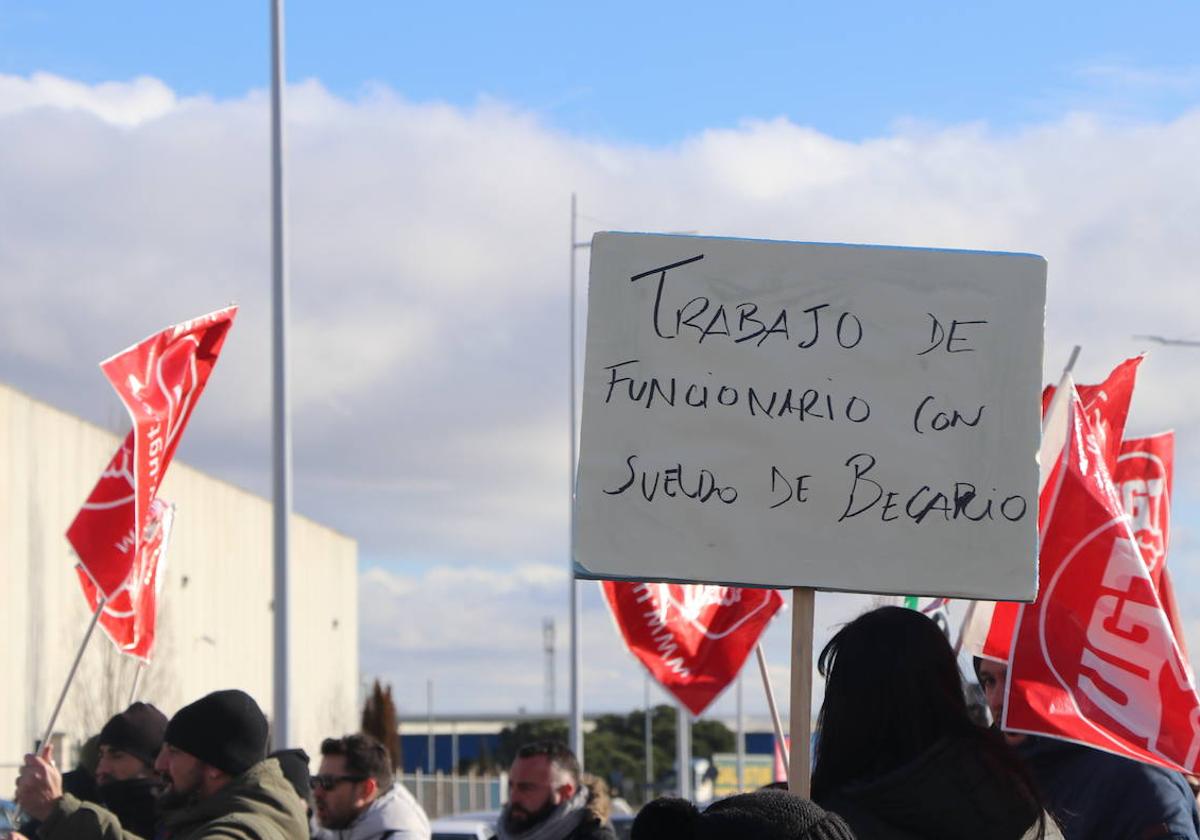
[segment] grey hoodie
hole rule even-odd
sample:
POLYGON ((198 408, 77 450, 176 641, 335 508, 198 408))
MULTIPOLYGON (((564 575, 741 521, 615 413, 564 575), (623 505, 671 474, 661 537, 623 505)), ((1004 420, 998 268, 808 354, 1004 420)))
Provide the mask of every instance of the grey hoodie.
POLYGON ((429 821, 423 809, 410 792, 400 782, 396 782, 392 788, 375 799, 348 828, 337 830, 320 828, 312 835, 319 840, 392 840, 431 840, 431 830, 429 821))

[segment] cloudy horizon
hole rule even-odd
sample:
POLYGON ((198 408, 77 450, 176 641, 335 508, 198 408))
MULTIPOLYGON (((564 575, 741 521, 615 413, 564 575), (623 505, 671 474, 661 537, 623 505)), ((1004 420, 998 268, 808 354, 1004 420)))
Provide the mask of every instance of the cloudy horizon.
MULTIPOLYGON (((558 630, 558 711, 566 708, 568 250, 570 195, 578 194, 581 240, 596 230, 691 231, 716 235, 1033 252, 1049 260, 1044 377, 1054 379, 1074 344, 1083 346, 1076 379, 1096 382, 1125 357, 1149 349, 1130 418, 1129 436, 1177 430, 1177 466, 1171 558, 1188 627, 1200 630, 1200 489, 1200 405, 1179 395, 1194 376, 1200 349, 1153 346, 1135 334, 1197 339, 1200 184, 1200 104, 1162 120, 1071 109, 1036 123, 998 129, 981 122, 937 126, 901 120, 876 136, 850 142, 780 116, 702 130, 665 144, 601 140, 564 131, 522 105, 485 97, 470 107, 411 99, 382 84, 347 98, 312 80, 289 85, 287 161, 296 510, 359 540, 361 671, 393 683, 402 711, 422 712, 430 678, 444 711, 543 709, 542 619, 554 616, 558 630)), ((43 72, 0 78, 0 277, 0 379, 36 397, 115 431, 125 419, 95 363, 159 328, 237 300, 242 313, 179 453, 180 460, 259 494, 269 493, 269 206, 267 102, 263 89, 228 98, 179 94, 154 76, 92 84, 43 72)), ((642 673, 621 646, 593 583, 585 585, 583 694, 588 709, 630 709, 642 703, 642 673)), ((866 597, 820 595, 816 640, 870 602, 866 597)), ((789 618, 784 614, 765 635, 777 690, 786 697, 789 618)), ((764 708, 749 673, 746 696, 752 712, 764 708)), ((586 254, 578 262, 581 292, 587 280, 586 254)), ((732 710, 728 695, 714 709, 732 710)))

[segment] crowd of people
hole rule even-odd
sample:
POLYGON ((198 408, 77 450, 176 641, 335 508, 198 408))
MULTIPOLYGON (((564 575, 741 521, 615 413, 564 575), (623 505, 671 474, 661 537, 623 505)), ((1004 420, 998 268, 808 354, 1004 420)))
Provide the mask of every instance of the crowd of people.
MULTIPOLYGON (((1200 816, 1194 791, 1181 774, 1063 741, 1004 733, 978 724, 969 711, 956 656, 937 624, 914 610, 884 606, 843 626, 823 650, 817 664, 826 681, 809 800, 778 789, 739 794, 700 809, 687 800, 665 797, 644 805, 633 822, 632 840, 718 840, 722 838, 902 840, 968 838, 987 840, 1200 840, 1200 816)), ((46 752, 27 756, 17 782, 16 801, 31 819, 17 836, 56 840, 285 840, 431 840, 430 822, 410 792, 395 779, 390 754, 376 738, 359 733, 324 740, 317 775, 310 775, 310 758, 302 749, 267 754, 267 720, 253 699, 241 690, 216 691, 181 709, 169 720, 150 704, 136 703, 110 720, 97 737, 95 774, 60 774, 46 752)), ((603 790, 588 781, 571 751, 562 743, 540 742, 521 747, 510 768, 508 800, 496 824, 496 840, 616 840, 603 790)), ((1002 719, 1004 665, 976 660, 976 671, 995 720, 1002 719)))

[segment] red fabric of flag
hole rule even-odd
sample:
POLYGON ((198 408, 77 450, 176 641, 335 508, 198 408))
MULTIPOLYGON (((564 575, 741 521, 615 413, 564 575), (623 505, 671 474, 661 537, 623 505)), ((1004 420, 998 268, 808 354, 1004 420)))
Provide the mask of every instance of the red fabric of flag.
POLYGON ((648 670, 654 678, 694 714, 700 715, 735 678, 773 615, 784 605, 779 591, 697 584, 640 583, 604 581, 603 590, 614 619, 629 650, 648 670))
MULTIPOLYGON (((1116 471, 1138 369, 1143 357, 1137 356, 1126 360, 1113 369, 1105 380, 1099 384, 1075 386, 1084 410, 1094 430, 1110 475, 1116 471)), ((981 626, 972 628, 965 635, 977 640, 971 647, 971 653, 999 661, 1007 661, 1021 604, 1012 602, 998 602, 972 614, 972 621, 981 626)), ((1047 498, 1050 489, 1057 484, 1062 466, 1057 453, 1052 456, 1058 463, 1042 465, 1051 469, 1052 473, 1039 501, 1039 534, 1044 534, 1046 519, 1052 508, 1047 498)), ((1042 397, 1042 410, 1044 421, 1057 388, 1053 385, 1046 385, 1042 397)))
POLYGON ((1133 532, 1154 586, 1174 631, 1176 639, 1187 661, 1187 649, 1180 612, 1175 598, 1173 584, 1166 564, 1169 545, 1170 517, 1170 502, 1173 490, 1174 433, 1169 431, 1150 437, 1123 441, 1113 478, 1123 509, 1130 517, 1133 532))
POLYGON ((134 427, 103 473, 66 533, 82 567, 101 592, 111 598, 119 592, 133 568, 150 523, 150 507, 196 402, 205 386, 238 309, 230 307, 166 329, 101 363, 101 368, 129 411, 134 427))
MULTIPOLYGON (((147 661, 151 659, 155 638, 158 603, 162 585, 166 552, 173 520, 173 506, 157 497, 151 504, 151 522, 148 536, 138 550, 133 570, 119 591, 107 601, 99 619, 100 625, 119 652, 147 661)), ((97 609, 101 593, 97 586, 82 568, 77 565, 76 570, 86 599, 93 613, 97 609)))
MULTIPOLYGON (((1139 355, 1126 360, 1115 367, 1104 381, 1095 385, 1077 385, 1076 389, 1103 455, 1110 476, 1114 476, 1120 451, 1139 366, 1144 357, 1139 355)), ((1056 390, 1055 386, 1047 385, 1043 391, 1042 410, 1044 417, 1056 390)))
POLYGON ((1083 405, 1076 394, 1070 415, 1063 469, 1051 490, 1053 510, 1043 533, 1040 560, 1041 589, 1037 602, 1022 607, 1010 660, 1004 728, 1078 742, 1138 760, 1193 773, 1200 771, 1200 699, 1131 527, 1106 468, 1104 439, 1094 433, 1083 405))

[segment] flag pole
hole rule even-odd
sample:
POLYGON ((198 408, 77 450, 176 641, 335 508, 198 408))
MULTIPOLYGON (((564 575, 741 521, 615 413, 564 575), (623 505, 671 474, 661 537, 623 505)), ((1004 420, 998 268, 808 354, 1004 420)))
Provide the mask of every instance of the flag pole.
POLYGON ((756 655, 771 717, 776 741, 782 761, 785 773, 790 772, 790 757, 788 745, 784 736, 784 732, 767 666, 764 650, 760 641, 756 646, 756 655))
POLYGON ((147 663, 143 660, 138 661, 129 697, 128 705, 131 705, 135 702, 143 673, 147 663))
POLYGON ((272 67, 271 126, 272 252, 273 380, 273 593, 273 735, 276 748, 283 749, 290 745, 289 695, 289 591, 288 583, 289 523, 292 504, 291 457, 291 435, 288 396, 287 332, 288 292, 285 256, 285 228, 283 150, 284 20, 283 0, 271 0, 272 67))
POLYGON ((644 745, 645 761, 644 802, 649 802, 652 798, 654 786, 653 753, 652 727, 653 715, 650 694, 650 678, 648 672, 644 677, 644 745))
POLYGON ((736 687, 737 724, 736 741, 736 776, 737 790, 740 794, 745 789, 745 719, 743 697, 743 682, 744 668, 738 672, 736 687))
POLYGON ((806 798, 810 796, 811 767, 810 752, 811 730, 812 657, 815 598, 815 590, 807 587, 793 588, 792 659, 791 665, 790 722, 791 747, 788 768, 789 791, 794 795, 806 798))
MULTIPOLYGON (((55 706, 43 733, 41 738, 35 743, 34 752, 40 752, 47 744, 52 736, 54 727, 85 650, 89 642, 99 618, 107 603, 107 596, 101 595, 98 601, 96 609, 89 623, 87 630, 79 647, 55 706)), ((18 825, 24 821, 22 809, 18 805, 12 819, 13 825, 18 825)))
POLYGON ((691 799, 693 795, 691 773, 691 729, 689 712, 682 702, 677 702, 677 737, 676 741, 677 753, 677 770, 679 797, 683 799, 691 799))
POLYGON ((61 692, 42 736, 35 749, 39 749, 48 742, 53 732, 54 727, 70 687, 76 674, 78 667, 98 621, 107 603, 107 596, 101 595, 70 669, 61 692))

